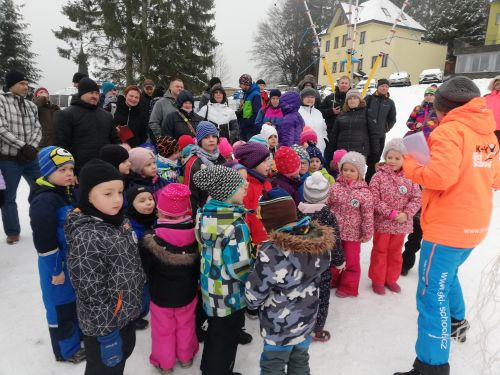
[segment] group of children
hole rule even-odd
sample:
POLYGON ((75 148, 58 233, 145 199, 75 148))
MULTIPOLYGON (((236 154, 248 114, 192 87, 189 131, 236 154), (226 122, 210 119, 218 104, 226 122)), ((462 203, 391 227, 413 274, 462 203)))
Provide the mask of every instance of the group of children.
POLYGON ((360 278, 360 245, 374 237, 369 274, 374 292, 383 296, 386 287, 396 293, 401 290, 397 282, 401 269, 401 251, 405 234, 412 232, 412 217, 420 208, 420 187, 404 177, 402 167, 405 151, 401 138, 388 142, 384 151, 384 160, 368 187, 364 179, 366 160, 360 153, 338 150, 329 166, 317 145, 317 134, 307 127, 302 133, 299 145, 279 146, 278 134, 271 124, 263 125, 261 134, 244 143, 231 144, 219 137, 217 127, 203 120, 196 128, 196 137, 158 137, 155 151, 145 146, 127 150, 117 144, 102 147, 100 155, 83 166, 75 189, 74 158, 65 149, 53 146, 43 148, 38 154, 41 176, 30 198, 30 215, 35 247, 39 256, 40 281, 54 353, 57 360, 74 362, 87 361, 85 374, 121 374, 135 344, 135 331, 149 325, 144 318, 150 312, 152 345, 150 363, 164 374, 173 372, 177 361, 182 368, 190 367, 199 349, 199 341, 204 340, 201 368, 203 375, 233 375, 237 348, 245 322, 245 315, 259 315, 264 346, 260 362, 262 374, 290 372, 309 374, 308 348, 312 340, 323 342, 331 338, 325 328, 331 287, 336 288, 337 297, 357 297, 360 278), (198 322, 200 315, 206 315, 209 327, 201 338, 198 322))

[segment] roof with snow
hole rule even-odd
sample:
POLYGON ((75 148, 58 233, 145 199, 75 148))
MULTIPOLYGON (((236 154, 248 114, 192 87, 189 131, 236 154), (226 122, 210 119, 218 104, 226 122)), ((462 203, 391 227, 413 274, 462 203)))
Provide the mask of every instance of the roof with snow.
MULTIPOLYGON (((358 24, 374 21, 392 25, 400 12, 400 8, 399 8, 389 0, 369 0, 359 5, 358 14, 358 24)), ((427 31, 424 27, 409 15, 404 12, 400 23, 398 23, 397 27, 404 27, 421 31, 427 31)), ((348 14, 349 10, 349 4, 342 1, 341 5, 345 14, 348 14)), ((355 10, 355 3, 352 5, 353 17, 356 15, 355 10)))

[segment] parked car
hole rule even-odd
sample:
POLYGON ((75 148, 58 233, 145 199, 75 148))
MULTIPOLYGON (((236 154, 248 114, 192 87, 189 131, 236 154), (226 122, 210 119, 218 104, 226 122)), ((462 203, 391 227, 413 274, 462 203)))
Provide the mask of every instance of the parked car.
MULTIPOLYGON (((363 89, 367 81, 367 79, 363 79, 356 85, 356 89, 361 90, 363 89)), ((372 89, 376 89, 377 81, 374 79, 373 78, 370 82, 368 89, 369 92, 370 90, 370 93, 372 89)))
POLYGON ((407 72, 395 72, 397 73, 392 73, 389 77, 389 83, 391 87, 394 86, 411 86, 410 74, 407 72))
POLYGON ((436 82, 441 83, 443 82, 443 73, 444 72, 439 69, 427 69, 422 71, 419 77, 419 84, 426 83, 436 82))
POLYGON ((243 98, 243 92, 240 88, 239 90, 236 90, 233 95, 233 99, 235 100, 239 100, 243 98))

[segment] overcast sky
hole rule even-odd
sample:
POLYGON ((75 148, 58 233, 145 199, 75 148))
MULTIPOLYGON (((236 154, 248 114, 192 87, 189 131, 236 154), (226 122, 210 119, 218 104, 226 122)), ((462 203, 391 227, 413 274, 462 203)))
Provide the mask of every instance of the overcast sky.
MULTIPOLYGON (((222 45, 223 52, 228 63, 231 75, 231 82, 222 82, 228 86, 237 86, 237 78, 244 73, 250 73, 255 80, 257 77, 257 70, 249 59, 249 53, 258 22, 264 18, 268 7, 273 6, 275 0, 215 0, 216 8, 216 38, 222 45)), ((67 18, 61 14, 62 7, 68 0, 29 1, 15 0, 18 4, 26 3, 22 11, 25 18, 25 22, 29 24, 28 32, 32 35, 32 51, 38 54, 38 67, 42 72, 43 77, 39 83, 53 92, 71 85, 71 77, 78 67, 72 62, 58 56, 56 49, 57 45, 65 46, 62 42, 56 39, 52 32, 60 26, 69 24, 67 18)))

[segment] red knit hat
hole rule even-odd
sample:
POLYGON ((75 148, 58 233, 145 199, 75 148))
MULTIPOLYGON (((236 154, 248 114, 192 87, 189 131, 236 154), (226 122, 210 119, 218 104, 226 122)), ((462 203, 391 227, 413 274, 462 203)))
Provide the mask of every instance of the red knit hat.
POLYGON ((188 135, 183 135, 178 139, 179 149, 181 152, 187 145, 191 144, 195 144, 195 140, 192 136, 188 135))
POLYGON ((317 141, 317 135, 315 131, 311 128, 306 126, 303 130, 300 137, 300 143, 301 145, 309 141, 315 143, 316 145, 317 141))
POLYGON ((288 177, 296 175, 299 171, 301 166, 301 161, 299 157, 295 151, 291 148, 286 146, 282 146, 275 152, 274 158, 275 164, 278 172, 288 177))
POLYGON ((157 207, 158 211, 167 216, 174 217, 181 217, 191 213, 190 197, 191 193, 188 186, 180 183, 171 183, 162 189, 159 197, 157 207))
POLYGON ((41 92, 47 92, 45 93, 49 94, 48 90, 44 87, 40 87, 35 91, 34 95, 35 99, 40 93, 41 92))

